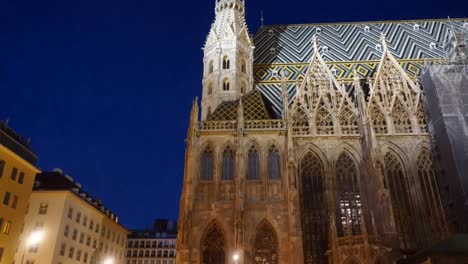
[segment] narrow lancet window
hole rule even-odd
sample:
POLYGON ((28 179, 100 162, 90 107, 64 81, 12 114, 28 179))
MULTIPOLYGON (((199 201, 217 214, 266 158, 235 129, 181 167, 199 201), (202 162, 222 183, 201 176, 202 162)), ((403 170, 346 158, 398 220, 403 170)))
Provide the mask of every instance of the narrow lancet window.
POLYGON ((223 153, 222 166, 222 180, 233 180, 234 176, 234 152, 229 146, 227 147, 226 147, 223 153))
POLYGON ((270 149, 268 157, 268 171, 269 179, 272 180, 277 180, 281 179, 281 173, 280 156, 279 152, 274 146, 270 149))
POLYGON ((260 179, 259 174, 260 167, 259 166, 259 154, 255 146, 253 146, 249 149, 248 158, 247 175, 247 179, 252 180, 258 180, 260 179))

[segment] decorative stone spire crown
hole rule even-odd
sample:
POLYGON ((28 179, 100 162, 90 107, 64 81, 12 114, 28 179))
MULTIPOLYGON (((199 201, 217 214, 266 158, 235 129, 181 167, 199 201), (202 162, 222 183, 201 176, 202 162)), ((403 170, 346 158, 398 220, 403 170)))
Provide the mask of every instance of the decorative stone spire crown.
POLYGON ((209 119, 210 114, 214 112, 220 103, 239 99, 240 97, 253 89, 253 46, 248 31, 245 19, 245 0, 216 0, 216 15, 214 23, 212 25, 204 47, 204 62, 205 66, 203 82, 202 111, 202 120, 209 119))

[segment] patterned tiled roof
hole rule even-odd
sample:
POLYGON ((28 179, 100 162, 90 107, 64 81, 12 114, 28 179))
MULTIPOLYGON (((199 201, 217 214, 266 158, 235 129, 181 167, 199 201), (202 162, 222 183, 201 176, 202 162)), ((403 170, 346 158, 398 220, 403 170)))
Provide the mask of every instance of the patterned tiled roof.
POLYGON ((301 80, 306 73, 308 64, 314 51, 311 42, 314 35, 318 37, 320 53, 338 80, 351 81, 354 76, 354 70, 363 77, 372 77, 376 72, 382 54, 381 47, 381 34, 385 35, 388 48, 410 76, 416 77, 420 75, 423 64, 427 61, 436 61, 446 57, 445 45, 451 30, 460 31, 468 31, 468 19, 454 19, 449 20, 418 20, 348 23, 262 26, 254 38, 255 51, 254 74, 255 84, 261 92, 272 104, 276 113, 281 112, 281 78, 278 73, 283 69, 288 83, 289 94, 292 98, 295 93, 295 82, 301 80))
MULTIPOLYGON (((272 117, 268 110, 268 106, 264 102, 264 100, 261 94, 258 90, 253 90, 242 97, 243 114, 245 120, 261 120, 272 119, 272 117)), ((224 102, 218 106, 214 112, 208 117, 208 120, 214 120, 218 121, 225 120, 237 120, 239 103, 240 103, 240 100, 233 101, 224 102)))

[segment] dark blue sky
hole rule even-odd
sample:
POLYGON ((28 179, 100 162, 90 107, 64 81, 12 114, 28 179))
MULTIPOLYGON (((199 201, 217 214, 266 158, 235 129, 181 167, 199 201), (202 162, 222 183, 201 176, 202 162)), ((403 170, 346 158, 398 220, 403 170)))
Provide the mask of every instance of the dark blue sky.
MULTIPOLYGON (((124 225, 130 228, 149 226, 154 217, 177 218, 183 174, 185 138, 192 98, 201 94, 202 62, 202 46, 214 17, 214 0, 183 0, 175 1, 147 0, 0 0, 0 119, 10 118, 10 124, 21 134, 32 138, 33 146, 40 157, 39 165, 44 171, 59 167, 79 181, 88 192, 99 198, 119 215, 124 225)), ((426 0, 398 1, 330 1, 292 0, 286 1, 246 0, 247 18, 251 34, 256 32, 260 19, 260 11, 264 10, 266 24, 385 20, 424 18, 467 17, 467 0, 455 0, 430 3, 426 0)))

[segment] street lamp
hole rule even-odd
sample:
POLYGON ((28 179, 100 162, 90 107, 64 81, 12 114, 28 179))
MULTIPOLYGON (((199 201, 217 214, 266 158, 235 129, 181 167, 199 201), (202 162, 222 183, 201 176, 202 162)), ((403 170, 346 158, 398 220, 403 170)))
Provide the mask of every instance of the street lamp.
POLYGON ((233 260, 235 261, 235 264, 238 264, 239 256, 236 252, 233 256, 233 260))
POLYGON ((38 245, 43 240, 45 236, 45 232, 42 230, 36 230, 29 234, 29 235, 26 239, 23 251, 21 263, 23 264, 24 260, 25 252, 28 247, 33 247, 38 245))

